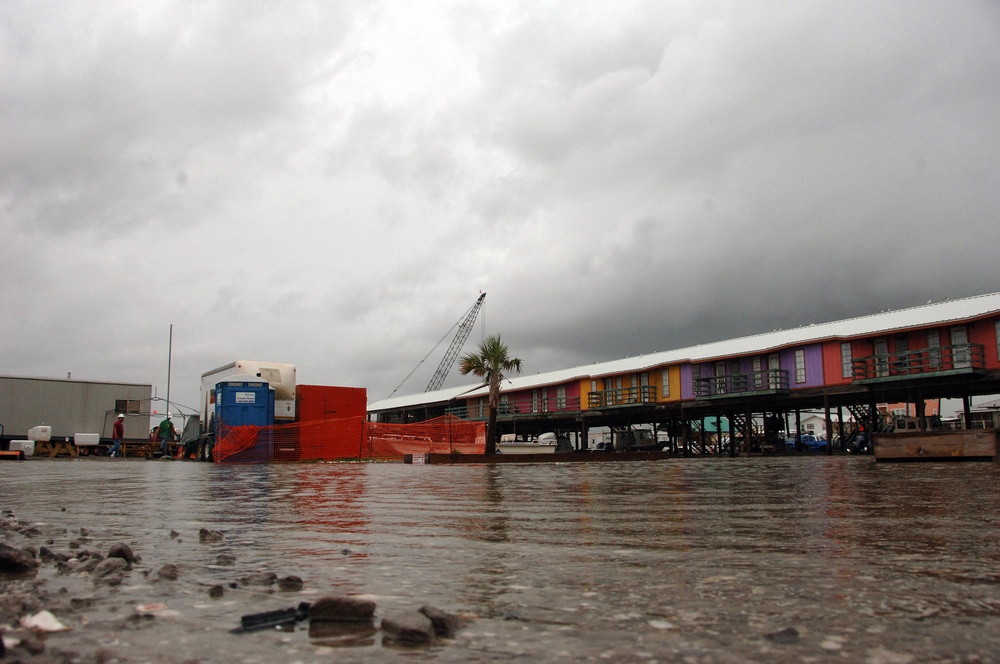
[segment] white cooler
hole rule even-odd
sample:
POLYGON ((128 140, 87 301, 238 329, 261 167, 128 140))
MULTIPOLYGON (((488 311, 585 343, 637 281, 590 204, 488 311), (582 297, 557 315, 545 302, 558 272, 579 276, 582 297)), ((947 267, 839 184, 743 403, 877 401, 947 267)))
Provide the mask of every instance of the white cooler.
POLYGON ((76 446, 95 446, 99 444, 100 440, 100 435, 96 433, 76 433, 74 436, 74 442, 76 446))
POLYGON ((40 425, 31 428, 28 432, 27 438, 32 441, 43 442, 51 441, 51 426, 44 425, 40 425))
POLYGON ((9 445, 9 451, 22 451, 25 457, 34 455, 35 449, 35 440, 12 440, 9 445))

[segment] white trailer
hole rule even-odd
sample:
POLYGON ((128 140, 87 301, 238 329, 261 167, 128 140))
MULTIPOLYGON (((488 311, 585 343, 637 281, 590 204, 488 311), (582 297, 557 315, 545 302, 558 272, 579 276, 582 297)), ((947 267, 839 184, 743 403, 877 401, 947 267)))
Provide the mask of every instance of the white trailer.
POLYGON ((201 378, 201 422, 204 430, 211 431, 212 417, 215 411, 215 385, 221 381, 237 376, 249 379, 265 379, 275 391, 275 422, 289 422, 295 420, 296 368, 294 364, 254 360, 237 360, 233 362, 204 373, 201 378))

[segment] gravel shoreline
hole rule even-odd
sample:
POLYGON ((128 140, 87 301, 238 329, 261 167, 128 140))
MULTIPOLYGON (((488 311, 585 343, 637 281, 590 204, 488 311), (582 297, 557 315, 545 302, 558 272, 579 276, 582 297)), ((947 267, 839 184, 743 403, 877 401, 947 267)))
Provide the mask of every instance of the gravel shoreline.
MULTIPOLYGON (((300 632, 300 638, 285 639, 290 659, 302 659, 303 654, 317 656, 324 647, 353 652, 361 659, 378 653, 382 647, 427 647, 451 638, 471 617, 454 615, 429 606, 377 616, 375 602, 363 597, 318 597, 309 602, 300 601, 304 583, 298 576, 256 571, 239 572, 235 555, 218 554, 219 583, 181 578, 185 573, 173 562, 147 566, 128 543, 104 541, 85 527, 73 529, 21 521, 9 510, 0 515, 0 661, 6 663, 109 664, 138 661, 149 662, 270 661, 258 650, 262 641, 246 640, 247 653, 219 652, 218 627, 219 615, 234 614, 231 632, 271 631, 300 632), (212 616, 217 626, 206 628, 203 622, 171 607, 199 601, 212 616), (291 608, 274 611, 275 602, 291 608)), ((223 532, 201 528, 197 535, 198 546, 210 546, 224 541, 223 532)), ((181 542, 182 534, 171 530, 170 538, 181 542)))

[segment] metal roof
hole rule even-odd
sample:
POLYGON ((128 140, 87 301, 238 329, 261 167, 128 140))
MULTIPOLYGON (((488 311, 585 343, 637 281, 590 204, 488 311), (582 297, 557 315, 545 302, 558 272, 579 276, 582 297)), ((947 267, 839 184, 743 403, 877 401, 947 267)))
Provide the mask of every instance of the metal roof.
MULTIPOLYGON (((562 370, 512 378, 504 384, 504 392, 518 391, 586 379, 645 371, 657 367, 768 352, 791 346, 831 339, 849 339, 914 328, 930 327, 976 319, 1000 312, 1000 292, 922 305, 898 310, 890 310, 859 317, 783 330, 614 360, 562 370)), ((411 406, 447 402, 460 397, 478 397, 487 395, 487 389, 478 383, 434 392, 406 395, 369 404, 369 412, 389 410, 411 406)))

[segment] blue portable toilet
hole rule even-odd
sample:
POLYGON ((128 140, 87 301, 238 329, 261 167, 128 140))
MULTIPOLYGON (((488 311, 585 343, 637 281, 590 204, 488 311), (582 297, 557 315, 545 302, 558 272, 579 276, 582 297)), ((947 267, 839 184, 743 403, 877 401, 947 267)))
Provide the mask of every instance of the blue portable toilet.
POLYGON ((216 383, 215 421, 226 427, 249 425, 256 426, 269 426, 274 424, 275 393, 266 380, 254 377, 236 375, 216 383))

